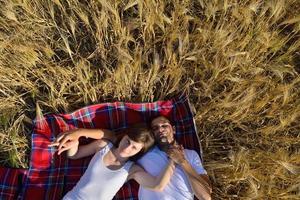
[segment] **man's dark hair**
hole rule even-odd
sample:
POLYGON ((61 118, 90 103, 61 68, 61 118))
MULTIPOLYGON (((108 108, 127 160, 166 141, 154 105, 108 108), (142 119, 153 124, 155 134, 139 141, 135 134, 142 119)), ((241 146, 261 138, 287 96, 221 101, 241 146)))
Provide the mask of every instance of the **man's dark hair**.
POLYGON ((151 129, 151 124, 153 120, 157 118, 162 117, 168 120, 168 121, 173 127, 174 124, 172 120, 171 120, 167 117, 163 115, 160 115, 156 116, 151 116, 149 121, 149 125, 151 129))

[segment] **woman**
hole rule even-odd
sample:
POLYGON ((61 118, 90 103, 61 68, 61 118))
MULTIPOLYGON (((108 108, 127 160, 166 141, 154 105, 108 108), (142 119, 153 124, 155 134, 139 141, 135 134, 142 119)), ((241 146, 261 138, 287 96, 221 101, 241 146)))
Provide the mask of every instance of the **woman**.
POLYGON ((68 157, 72 159, 76 159, 95 154, 94 155, 87 169, 74 188, 65 195, 64 200, 89 199, 108 200, 112 199, 119 189, 127 180, 134 179, 142 186, 151 189, 159 191, 163 189, 169 181, 174 169, 174 163, 170 160, 168 167, 156 177, 146 173, 144 169, 132 162, 136 160, 148 150, 153 145, 154 141, 152 134, 145 125, 136 125, 128 130, 128 133, 126 134, 118 141, 113 132, 103 129, 79 129, 64 133, 59 135, 56 139, 50 146, 58 146, 58 155, 67 150, 68 157), (82 136, 95 139, 96 140, 86 145, 78 146, 79 142, 78 139, 82 136), (113 145, 117 143, 117 147, 113 145))

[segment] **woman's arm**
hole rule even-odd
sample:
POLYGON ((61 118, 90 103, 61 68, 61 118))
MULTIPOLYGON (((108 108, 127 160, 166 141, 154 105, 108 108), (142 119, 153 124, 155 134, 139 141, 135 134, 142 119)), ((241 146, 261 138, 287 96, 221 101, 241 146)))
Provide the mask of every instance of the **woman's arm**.
POLYGON ((75 129, 70 131, 64 132, 58 135, 56 139, 53 143, 59 142, 60 143, 58 148, 60 149, 66 142, 70 141, 77 140, 81 137, 91 138, 94 139, 102 139, 104 138, 111 141, 113 143, 115 142, 116 138, 115 134, 111 131, 106 129, 90 129, 78 128, 80 129, 75 129))
POLYGON ((97 139, 106 139, 112 142, 113 143, 115 143, 117 139, 114 132, 111 131, 106 129, 88 129, 78 128, 80 129, 76 129, 69 131, 61 133, 56 137, 55 141, 50 144, 49 146, 58 146, 58 150, 60 150, 65 147, 67 146, 74 145, 73 143, 76 142, 74 143, 78 142, 79 138, 82 137, 97 139))
POLYGON ((108 141, 102 140, 96 140, 86 145, 82 145, 78 146, 78 144, 68 150, 67 153, 68 158, 73 159, 77 159, 89 156, 94 154, 102 148, 106 146, 108 143, 108 141))
MULTIPOLYGON (((80 145, 79 147, 79 142, 74 140, 66 143, 65 144, 59 151, 58 149, 58 154, 59 156, 62 152, 67 151, 67 157, 71 159, 77 159, 92 155, 94 154, 102 148, 106 146, 108 142, 108 141, 103 140, 99 139, 100 140, 96 140, 86 145, 80 145)), ((50 145, 52 146, 56 146, 60 144, 54 144, 56 145, 50 145)))
POLYGON ((151 175, 144 170, 143 168, 138 165, 134 165, 131 167, 128 179, 133 179, 137 181, 140 185, 146 188, 151 189, 157 191, 162 191, 167 184, 168 184, 173 173, 175 168, 174 162, 171 159, 168 164, 162 172, 157 176, 156 177, 151 175))
POLYGON ((64 132, 58 135, 55 141, 48 145, 49 147, 56 146, 57 146, 58 154, 59 155, 63 152, 67 150, 68 150, 67 154, 69 158, 71 158, 75 159, 87 156, 92 154, 107 144, 107 141, 100 140, 103 139, 109 139, 113 144, 116 140, 115 134, 112 131, 104 129, 84 129, 80 128, 80 129, 71 130, 71 131, 64 132), (82 136, 88 138, 98 139, 97 140, 87 145, 83 145, 78 148, 79 143, 78 139, 82 136))

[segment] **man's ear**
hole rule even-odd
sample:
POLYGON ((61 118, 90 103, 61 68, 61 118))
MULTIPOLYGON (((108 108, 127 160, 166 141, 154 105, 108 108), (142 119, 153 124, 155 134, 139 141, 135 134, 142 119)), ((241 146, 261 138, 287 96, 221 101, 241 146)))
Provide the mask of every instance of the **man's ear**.
POLYGON ((174 126, 172 126, 173 131, 174 135, 176 132, 176 127, 174 126))

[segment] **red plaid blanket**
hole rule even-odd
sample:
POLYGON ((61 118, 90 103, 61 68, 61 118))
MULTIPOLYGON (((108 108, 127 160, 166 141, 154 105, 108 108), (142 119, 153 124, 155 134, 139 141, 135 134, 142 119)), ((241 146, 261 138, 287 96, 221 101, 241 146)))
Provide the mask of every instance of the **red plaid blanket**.
MULTIPOLYGON (((69 114, 50 114, 34 120, 34 128, 32 134, 32 147, 30 165, 28 170, 20 170, 2 169, 0 180, 0 199, 44 199, 55 200, 60 199, 75 185, 86 169, 91 157, 77 160, 71 160, 66 158, 64 154, 57 156, 53 156, 54 152, 54 148, 47 147, 55 138, 59 133, 76 128, 103 128, 113 130, 117 132, 134 124, 140 122, 149 122, 149 119, 155 116, 163 115, 169 118, 176 125, 176 135, 177 141, 187 148, 196 150, 200 153, 200 146, 196 135, 196 131, 194 122, 188 99, 185 95, 181 95, 170 100, 150 103, 129 103, 119 102, 98 104, 85 107, 69 114)), ((132 199, 137 199, 138 185, 133 181, 125 184, 116 195, 114 199, 119 200, 132 199)), ((82 143, 89 141, 79 141, 82 143)))
POLYGON ((22 169, 4 168, 0 167, 0 199, 3 200, 13 200, 18 198, 19 193, 20 193, 22 188, 22 184, 24 181, 26 177, 26 173, 29 171, 26 169, 22 169))

